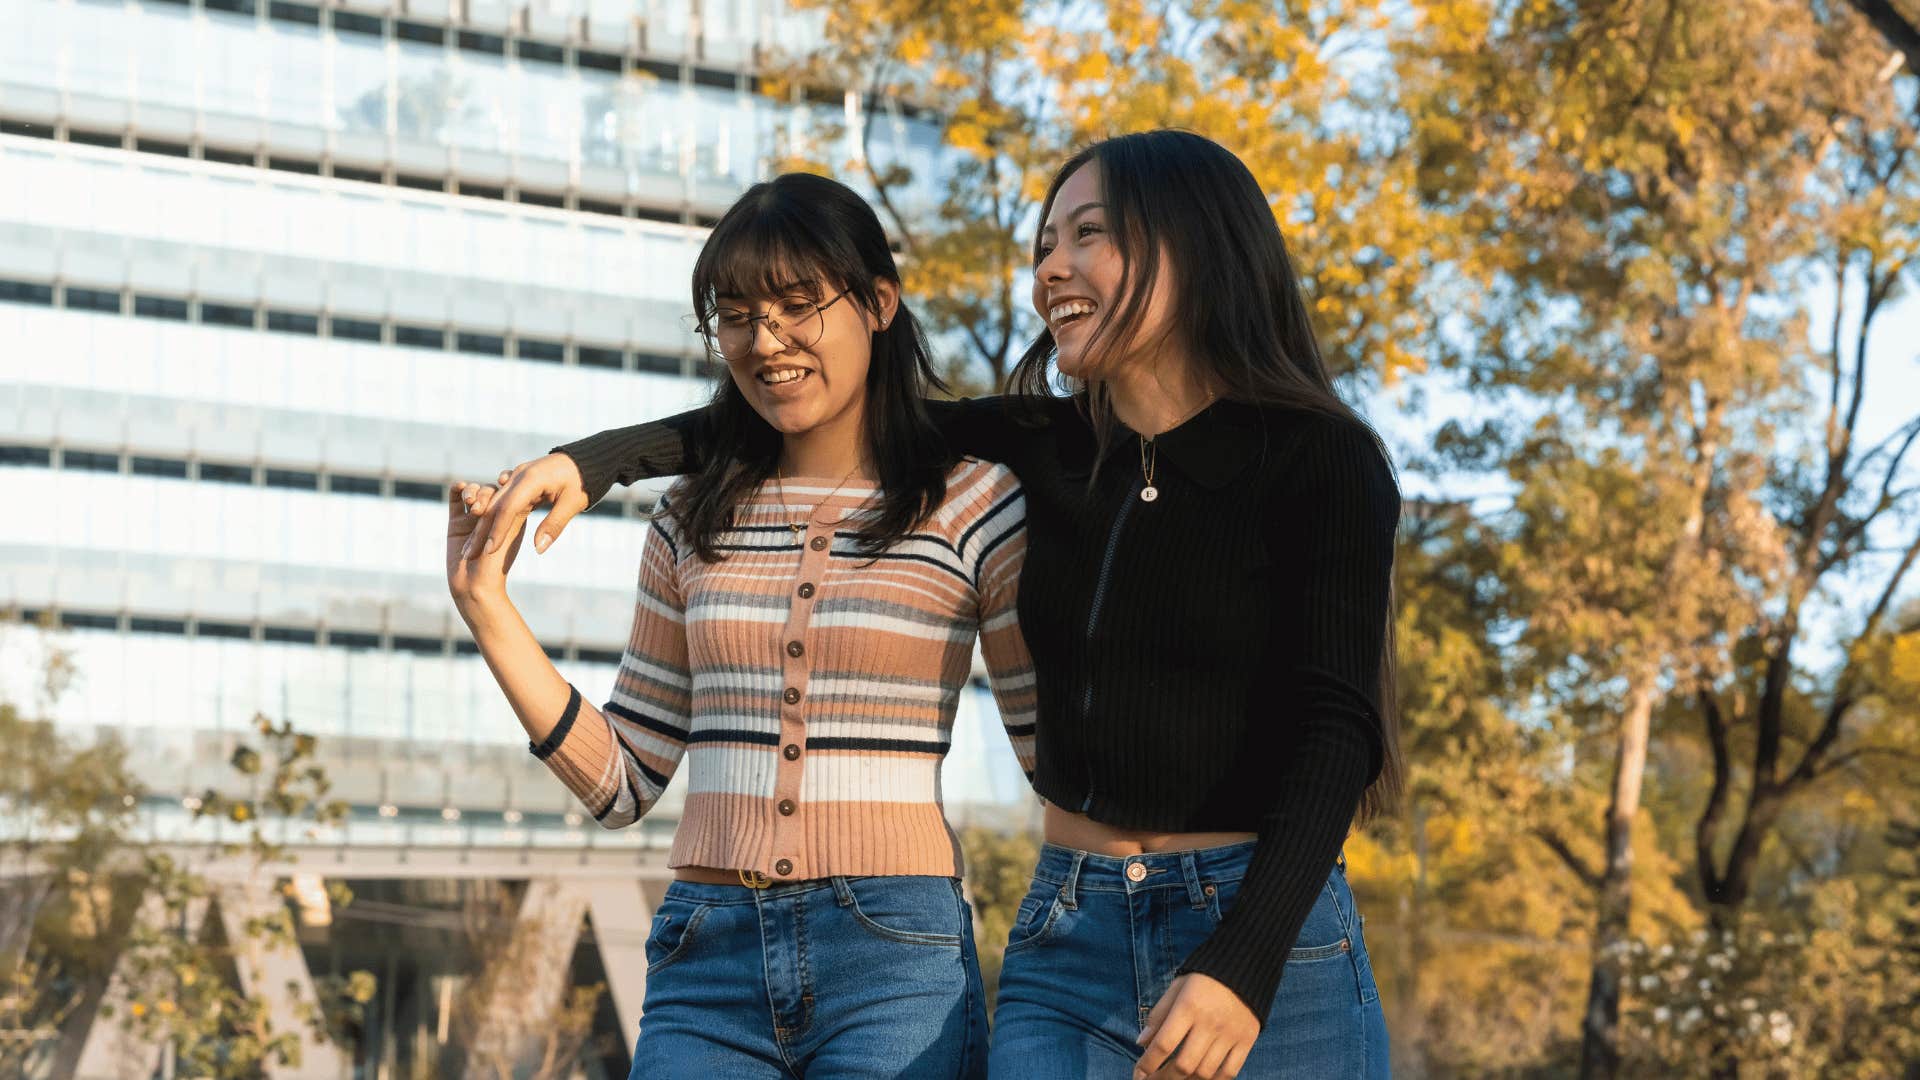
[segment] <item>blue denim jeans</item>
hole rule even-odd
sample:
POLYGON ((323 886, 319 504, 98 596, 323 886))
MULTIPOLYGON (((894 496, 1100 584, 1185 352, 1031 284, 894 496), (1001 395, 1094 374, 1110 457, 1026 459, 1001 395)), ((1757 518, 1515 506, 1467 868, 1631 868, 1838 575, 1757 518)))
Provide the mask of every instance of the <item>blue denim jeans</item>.
MULTIPOLYGON (((1020 906, 1005 955, 994 1017, 991 1072, 995 1078, 1038 1080, 1129 1077, 1142 1049, 1135 1042, 1150 1011, 1166 991, 1184 959, 1215 930, 1237 894, 1254 850, 1251 842, 1207 849, 1119 858, 1045 845, 1030 890, 1020 906)), ((1386 1025, 1343 865, 1332 871, 1285 965, 1284 976, 1260 1036, 1241 1071, 1241 1077, 1370 1078, 1390 1076, 1386 1025)))
POLYGON ((755 1080, 759 1078, 976 1078, 985 1076, 986 1026, 983 991, 972 935, 972 917, 956 879, 926 876, 830 878, 757 890, 674 881, 658 907, 646 947, 648 966, 643 1013, 629 1080, 755 1080))

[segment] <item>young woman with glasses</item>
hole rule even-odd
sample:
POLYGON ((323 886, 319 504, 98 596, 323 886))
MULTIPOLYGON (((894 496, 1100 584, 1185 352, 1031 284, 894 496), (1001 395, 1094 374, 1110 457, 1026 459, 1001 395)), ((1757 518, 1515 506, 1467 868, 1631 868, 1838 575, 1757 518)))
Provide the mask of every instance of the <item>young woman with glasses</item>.
POLYGON ((472 561, 460 556, 496 490, 463 484, 452 490, 447 549, 449 587, 489 666, 529 735, 531 749, 607 828, 630 825, 653 807, 676 772, 686 772, 686 798, 669 859, 676 875, 655 915, 633 1077, 973 1077, 985 1074, 985 1010, 968 906, 961 897, 959 845, 942 812, 939 772, 979 638, 1017 755, 1031 769, 1032 672, 1017 629, 1016 586, 1024 550, 1024 498, 1006 467, 950 456, 923 399, 937 384, 878 218, 850 189, 819 176, 789 175, 755 186, 717 223, 695 266, 691 291, 700 329, 729 372, 702 413, 710 439, 704 466, 668 491, 647 531, 632 629, 608 703, 596 710, 558 674, 508 599, 505 580, 520 537, 472 561))
MULTIPOLYGON (((1045 801, 1046 846, 1008 942, 995 1016, 992 1071, 1010 1078, 1290 1076, 1320 1078, 1386 1075, 1388 1038, 1340 849, 1352 821, 1393 803, 1401 772, 1394 717, 1390 593, 1400 496, 1380 440, 1333 392, 1273 211, 1249 170, 1225 148, 1187 132, 1157 131, 1105 140, 1067 162, 1049 188, 1033 250, 1033 304, 1046 326, 1015 368, 1015 396, 938 405, 933 417, 953 448, 1009 465, 1025 487, 1030 538, 1018 612, 1035 667, 1038 698, 1036 789, 1045 801), (1074 392, 1051 393, 1053 366, 1074 392)), ((517 528, 531 505, 550 503, 540 546, 613 483, 710 466, 719 441, 701 416, 690 414, 595 436, 517 469, 474 549, 517 528)))

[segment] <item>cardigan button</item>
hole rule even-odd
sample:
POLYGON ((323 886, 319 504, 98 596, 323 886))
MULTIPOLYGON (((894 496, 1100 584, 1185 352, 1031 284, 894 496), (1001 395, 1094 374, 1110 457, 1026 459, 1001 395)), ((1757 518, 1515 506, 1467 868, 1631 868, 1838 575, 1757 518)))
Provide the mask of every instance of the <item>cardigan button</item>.
POLYGON ((775 864, 774 868, 777 875, 782 876, 789 876, 793 871, 793 865, 790 859, 780 859, 775 864))
POLYGON ((809 541, 809 546, 812 550, 817 551, 823 550, 827 547, 828 541, 826 537, 818 537, 818 536, 809 541))
POLYGON ((778 811, 783 816, 792 816, 796 810, 796 805, 791 799, 783 799, 778 804, 778 811))
POLYGON ((803 656, 804 648, 802 641, 795 640, 787 643, 786 648, 787 655, 796 658, 803 656))
POLYGON ((803 599, 809 599, 813 597, 815 593, 815 587, 813 583, 809 582, 804 582, 797 588, 798 596, 803 599))
POLYGON ((783 750, 783 755, 785 759, 791 761, 799 759, 801 755, 801 747, 797 744, 787 744, 783 750))
POLYGON ((794 687, 788 687, 783 694, 783 700, 788 704, 796 704, 800 701, 801 693, 799 689, 794 687))

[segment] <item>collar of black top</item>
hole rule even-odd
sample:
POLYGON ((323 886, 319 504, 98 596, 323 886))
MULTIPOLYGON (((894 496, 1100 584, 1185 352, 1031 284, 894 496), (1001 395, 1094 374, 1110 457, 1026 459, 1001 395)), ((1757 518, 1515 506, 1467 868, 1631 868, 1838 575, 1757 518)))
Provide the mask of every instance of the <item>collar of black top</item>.
MULTIPOLYGON (((1266 448, 1268 434, 1259 409, 1241 402, 1216 401, 1180 425, 1154 438, 1156 462, 1171 465, 1202 488, 1217 489, 1229 483, 1266 448)), ((1062 424, 1061 461, 1067 475, 1089 476, 1094 458, 1092 443, 1084 418, 1077 424, 1062 424)), ((1129 460, 1138 459, 1139 436, 1123 424, 1116 423, 1114 438, 1106 450, 1106 467, 1113 467, 1123 454, 1129 460)))

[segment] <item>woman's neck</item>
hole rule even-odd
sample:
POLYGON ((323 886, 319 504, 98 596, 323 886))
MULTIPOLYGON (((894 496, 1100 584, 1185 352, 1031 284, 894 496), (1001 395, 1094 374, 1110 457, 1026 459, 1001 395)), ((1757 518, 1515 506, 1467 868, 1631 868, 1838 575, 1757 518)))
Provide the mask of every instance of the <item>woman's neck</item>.
POLYGON ((1129 364, 1106 381, 1115 416, 1130 429, 1143 435, 1153 436, 1176 427, 1203 409, 1220 395, 1214 379, 1185 355, 1167 355, 1129 364))
POLYGON ((838 481, 843 478, 861 479, 871 469, 871 456, 866 453, 860 425, 852 425, 852 430, 847 430, 847 425, 828 424, 803 432, 785 435, 778 463, 780 474, 789 477, 811 477, 838 481))

